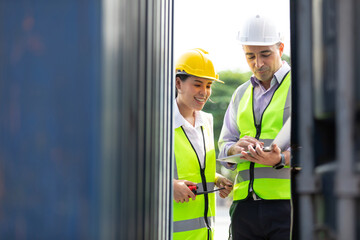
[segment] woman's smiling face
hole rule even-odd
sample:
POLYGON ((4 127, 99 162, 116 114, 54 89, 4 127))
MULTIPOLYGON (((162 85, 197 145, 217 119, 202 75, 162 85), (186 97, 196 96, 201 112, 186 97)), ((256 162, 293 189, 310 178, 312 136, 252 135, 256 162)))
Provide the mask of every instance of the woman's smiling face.
POLYGON ((177 100, 187 106, 190 110, 201 111, 211 94, 211 86, 213 81, 208 79, 194 76, 190 76, 183 82, 178 76, 176 79, 176 85, 178 93, 177 100))

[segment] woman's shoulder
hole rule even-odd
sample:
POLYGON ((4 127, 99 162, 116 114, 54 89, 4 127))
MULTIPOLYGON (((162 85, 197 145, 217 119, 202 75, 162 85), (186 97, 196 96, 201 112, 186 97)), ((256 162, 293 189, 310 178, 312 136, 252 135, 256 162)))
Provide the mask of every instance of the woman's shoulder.
POLYGON ((213 118, 213 115, 210 113, 202 111, 199 111, 199 112, 201 115, 201 117, 208 118, 213 118))
POLYGON ((199 113, 203 121, 208 123, 212 124, 213 120, 213 115, 210 113, 205 112, 203 111, 199 111, 199 113))

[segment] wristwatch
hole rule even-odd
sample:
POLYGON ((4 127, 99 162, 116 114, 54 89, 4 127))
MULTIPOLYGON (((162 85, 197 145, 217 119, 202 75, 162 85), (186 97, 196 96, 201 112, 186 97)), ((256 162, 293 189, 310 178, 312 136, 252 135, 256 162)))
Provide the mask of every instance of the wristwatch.
POLYGON ((281 158, 280 162, 273 166, 274 169, 282 169, 285 165, 285 158, 283 154, 281 152, 280 156, 281 154, 281 158))

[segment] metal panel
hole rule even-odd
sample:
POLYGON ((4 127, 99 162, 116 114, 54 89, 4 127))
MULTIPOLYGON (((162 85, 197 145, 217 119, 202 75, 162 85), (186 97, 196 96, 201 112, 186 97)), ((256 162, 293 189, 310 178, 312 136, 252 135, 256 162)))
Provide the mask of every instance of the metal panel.
POLYGON ((293 4, 293 10, 297 16, 294 24, 296 33, 294 46, 296 63, 294 67, 296 74, 295 81, 300 80, 296 87, 298 94, 294 108, 300 122, 296 125, 295 132, 296 140, 302 147, 299 154, 294 153, 295 162, 302 167, 301 173, 296 178, 295 200, 299 203, 296 210, 301 224, 298 232, 294 235, 294 239, 359 239, 359 207, 360 185, 358 147, 360 143, 358 135, 360 131, 360 122, 357 98, 359 91, 357 77, 359 67, 356 58, 359 54, 359 47, 355 43, 359 36, 359 31, 357 25, 360 6, 358 2, 353 0, 338 1, 328 1, 316 0, 312 2, 314 9, 310 8, 310 1, 304 0, 293 4), (311 93, 312 89, 307 84, 310 70, 314 73, 314 77, 310 76, 310 81, 314 83, 315 98, 311 93), (306 107, 315 105, 317 109, 315 116, 306 107), (312 20, 306 16, 313 11, 312 20), (314 38, 308 38, 312 33, 314 38), (310 50, 314 55, 308 54, 310 50), (308 65, 313 61, 312 67, 308 65))
POLYGON ((172 22, 173 2, 169 0, 136 1, 116 0, 47 1, 31 0, 27 1, 0 1, 0 209, 0 239, 171 239, 172 169, 172 102, 174 95, 172 52, 172 22))
POLYGON ((172 157, 172 100, 174 96, 173 92, 172 71, 172 1, 160 0, 115 1, 111 0, 103 0, 104 31, 103 47, 104 71, 104 108, 103 135, 104 159, 103 171, 104 177, 103 192, 102 239, 171 239, 171 226, 170 218, 172 199, 171 195, 172 189, 171 163, 172 157))
POLYGON ((313 77, 312 60, 312 47, 311 43, 312 39, 311 26, 312 13, 311 0, 294 1, 291 6, 295 15, 292 19, 292 37, 291 41, 294 41, 291 48, 293 61, 292 64, 294 71, 292 85, 295 98, 293 102, 293 106, 296 118, 292 128, 297 138, 294 142, 301 146, 301 151, 297 151, 293 152, 294 161, 293 166, 301 166, 302 170, 297 175, 295 181, 296 189, 292 189, 295 197, 294 201, 301 210, 295 210, 295 223, 299 234, 296 239, 302 239, 306 240, 314 238, 314 233, 312 195, 316 190, 315 179, 313 174, 314 162, 312 149, 314 134, 312 100, 312 81, 313 77))
POLYGON ((101 153, 100 142, 100 44, 99 5, 97 1, 85 0, 80 3, 75 1, 0 1, 0 151, 0 239, 99 239, 99 190, 101 153))
POLYGON ((354 31, 358 24, 354 22, 354 10, 355 5, 353 0, 337 1, 338 7, 338 26, 337 31, 339 35, 338 53, 339 57, 338 72, 337 96, 336 100, 337 114, 337 148, 342 150, 337 153, 338 167, 336 173, 336 182, 335 187, 338 200, 337 213, 338 238, 352 240, 356 239, 356 218, 355 197, 359 196, 360 186, 360 177, 355 175, 355 151, 354 147, 355 117, 355 79, 355 57, 358 57, 354 53, 355 46, 354 37, 354 31))

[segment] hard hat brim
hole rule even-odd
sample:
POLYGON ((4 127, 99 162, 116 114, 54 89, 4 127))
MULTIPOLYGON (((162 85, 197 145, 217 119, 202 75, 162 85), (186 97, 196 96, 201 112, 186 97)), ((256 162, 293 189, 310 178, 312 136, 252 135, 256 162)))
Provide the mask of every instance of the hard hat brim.
POLYGON ((222 80, 214 78, 202 76, 196 76, 199 77, 212 80, 218 82, 225 84, 224 83, 222 80))
POLYGON ((179 71, 177 72, 176 73, 176 74, 180 74, 184 75, 193 76, 201 78, 203 78, 211 80, 222 83, 224 84, 225 83, 221 80, 216 78, 206 76, 202 76, 189 73, 188 73, 184 71, 179 71))

